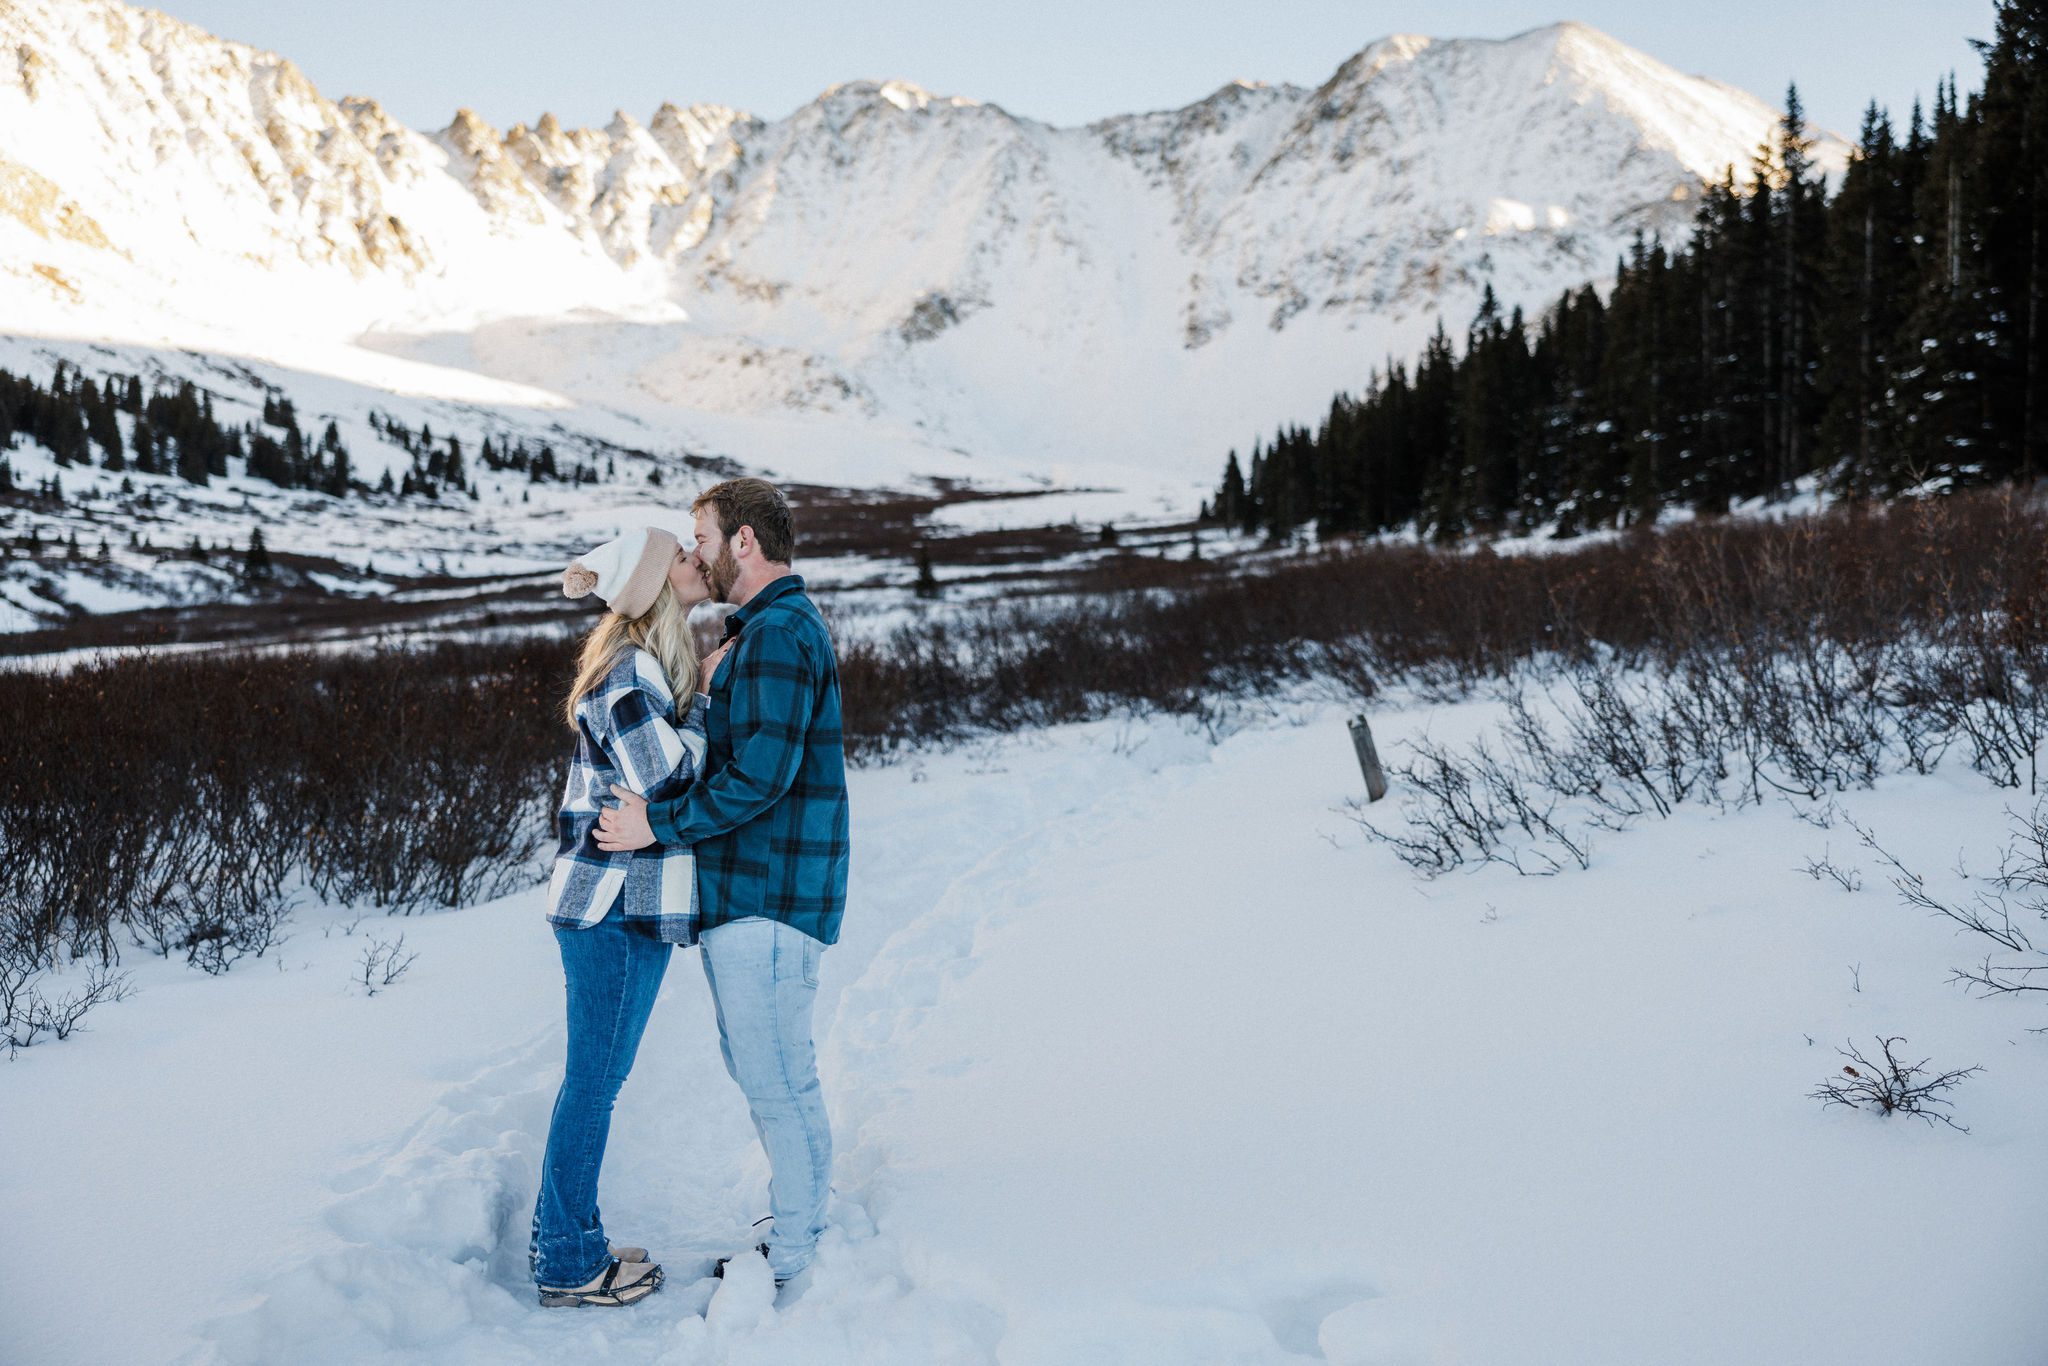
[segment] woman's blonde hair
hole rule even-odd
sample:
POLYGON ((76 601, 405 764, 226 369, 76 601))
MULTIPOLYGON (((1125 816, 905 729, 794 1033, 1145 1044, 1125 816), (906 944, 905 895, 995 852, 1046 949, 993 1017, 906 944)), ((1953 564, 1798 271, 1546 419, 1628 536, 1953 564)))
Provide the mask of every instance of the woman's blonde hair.
POLYGON ((564 712, 570 729, 577 729, 577 708, 580 701, 600 684, 626 650, 643 647, 655 656, 665 672, 673 696, 681 705, 695 692, 699 657, 688 623, 688 611, 677 598, 671 585, 664 581, 652 606, 640 617, 629 619, 608 610, 585 639, 564 712))

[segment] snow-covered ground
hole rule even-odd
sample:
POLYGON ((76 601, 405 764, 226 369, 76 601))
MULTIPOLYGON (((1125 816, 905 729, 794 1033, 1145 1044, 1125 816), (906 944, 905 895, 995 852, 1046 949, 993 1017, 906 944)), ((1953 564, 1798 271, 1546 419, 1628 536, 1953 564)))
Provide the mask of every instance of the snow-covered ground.
MULTIPOLYGON (((44 560, 0 556, 0 634, 50 627, 82 614, 260 600, 238 574, 244 546, 259 528, 270 548, 330 558, 337 573, 311 572, 313 580, 333 594, 407 601, 431 594, 462 601, 524 574, 550 580, 569 557, 633 524, 659 525, 690 536, 689 503, 721 474, 686 463, 682 448, 608 445, 647 438, 625 423, 564 426, 515 408, 410 396, 334 379, 312 384, 268 361, 242 360, 229 371, 204 355, 154 353, 144 348, 29 342, 0 335, 0 367, 46 382, 60 360, 95 378, 141 373, 162 388, 188 378, 212 394, 222 422, 253 422, 260 416, 268 385, 293 389, 301 425, 316 438, 331 420, 347 446, 357 481, 373 487, 386 473, 402 478, 413 457, 378 433, 370 413, 463 440, 474 498, 452 491, 438 499, 280 489, 230 460, 231 473, 198 487, 178 477, 57 463, 49 450, 20 438, 4 455, 17 486, 35 490, 54 477, 66 495, 63 505, 0 505, 0 538, 39 538, 53 550, 44 560), (586 462, 603 475, 598 483, 532 482, 516 470, 490 471, 477 456, 486 437, 558 446, 563 466, 586 462), (456 576, 465 583, 421 590, 403 586, 418 575, 456 576), (195 539, 219 554, 203 565, 184 553, 195 539), (66 561, 54 550, 76 537, 82 558, 66 561)), ((952 488, 1005 493, 1000 499, 936 508, 918 521, 935 538, 1003 528, 1050 526, 1078 518, 1130 527, 1189 515, 1198 499, 1190 488, 1168 497, 1153 483, 1070 492, 1019 472, 985 483, 989 470, 884 461, 857 436, 843 433, 812 447, 854 459, 862 485, 922 489, 933 472, 950 473, 952 488)), ((908 557, 848 556, 803 559, 810 580, 842 591, 909 586, 914 570, 908 557)), ((823 459, 794 469, 795 482, 833 470, 823 459)), ((749 471, 790 480, 790 465, 749 467, 749 471)), ((113 420, 132 447, 134 418, 119 412, 113 420)))
MULTIPOLYGON (((0 1065, 0 1356, 26 1363, 998 1362, 1689 1363, 2039 1363, 2048 1325, 2037 1274, 2048 1258, 2048 1047, 2037 1011, 1965 997, 1946 974, 1979 955, 1946 924, 1904 907, 1854 841, 1775 806, 1720 815, 1697 809, 1598 841, 1591 870, 1529 880, 1496 868, 1420 882, 1342 809, 1360 787, 1339 707, 1301 698, 1248 717, 1220 741, 1175 720, 1111 721, 991 742, 854 773, 856 866, 844 940, 825 956, 820 1061, 839 1144, 833 1224, 810 1278, 772 1302, 764 1264, 743 1260, 722 1288, 704 1274, 765 1211, 765 1168, 739 1094, 724 1075, 696 956, 678 955, 615 1123, 601 1202, 614 1238, 648 1243, 671 1272, 664 1292, 628 1311, 540 1311, 524 1278, 532 1189, 563 1050, 559 963, 534 890, 470 909, 398 921, 304 907, 282 952, 215 980, 167 963, 138 964, 136 997, 95 1013, 85 1034, 0 1065), (1911 1057, 1986 1069, 1956 1091, 1958 1131, 1820 1106, 1806 1094, 1877 1033, 1906 1035, 1911 1057), (403 981, 369 999, 346 985, 368 937, 400 934, 419 957, 403 981), (1853 894, 1799 871, 1822 852, 1864 874, 1853 894)), ((2011 796, 1957 765, 1838 800, 1943 889, 1993 862, 2011 796)), ((1399 702, 1375 713, 1384 748, 1419 732, 1456 740, 1499 717, 1498 704, 1399 702)))

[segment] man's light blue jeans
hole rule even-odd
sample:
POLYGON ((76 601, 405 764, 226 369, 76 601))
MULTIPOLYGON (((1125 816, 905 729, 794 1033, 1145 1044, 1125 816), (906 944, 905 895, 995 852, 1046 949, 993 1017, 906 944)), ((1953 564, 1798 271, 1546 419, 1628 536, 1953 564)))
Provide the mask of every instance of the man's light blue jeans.
POLYGON ((597 1188, 614 1102, 632 1065, 673 948, 657 936, 650 922, 628 918, 616 904, 598 924, 585 928, 554 927, 563 962, 567 999, 567 1055, 564 1079, 555 1104, 546 1147, 530 1245, 530 1268, 538 1285, 568 1287, 585 1284, 605 1269, 610 1258, 597 1201, 597 1188))
POLYGON ((700 940, 703 966, 716 1008, 722 1050, 727 1069, 746 1096, 757 1132, 771 1165, 770 1200, 774 1231, 766 1239, 771 1272, 779 1281, 793 1277, 810 1263, 824 1223, 832 1160, 832 1141, 816 1069, 811 1025, 823 943, 786 924, 763 918, 744 918, 706 930, 700 940))

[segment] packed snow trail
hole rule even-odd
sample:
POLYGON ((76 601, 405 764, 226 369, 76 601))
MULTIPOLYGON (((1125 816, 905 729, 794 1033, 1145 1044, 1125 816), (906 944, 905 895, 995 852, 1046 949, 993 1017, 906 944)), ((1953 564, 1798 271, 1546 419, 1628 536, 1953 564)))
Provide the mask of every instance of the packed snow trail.
MULTIPOLYGON (((1527 880, 1497 868, 1420 883, 1339 809, 1360 786, 1339 712, 1307 709, 1211 742, 1170 719, 1072 727, 854 773, 856 872, 845 940, 824 957, 819 1060, 839 1146, 833 1222, 809 1278, 776 1297, 757 1258, 720 1285, 704 1274, 765 1211, 766 1170, 740 1097, 724 1074, 695 955, 678 955, 616 1116, 601 1202, 614 1239, 647 1243, 670 1270, 664 1291, 628 1311, 541 1311, 524 1267, 535 1173, 562 1058, 559 968, 534 895, 323 938, 310 910, 283 958, 210 981, 166 965, 74 1042, 32 1050, 0 1074, 4 1278, 23 1286, 54 1261, 94 1257, 113 1289, 88 1316, 61 1299, 10 1296, 5 1339, 30 1362, 712 1362, 1598 1364, 1948 1360, 1975 1366, 2036 1364, 2048 1321, 2029 1279, 2048 1253, 2039 1135, 2048 1119, 2048 1051, 2019 1010, 1966 998, 1944 980, 1975 948, 1895 901, 1872 867, 1858 894, 1818 884, 1797 870, 1831 838, 1782 809, 1680 814, 1598 842, 1591 871, 1527 880), (1820 1108, 1805 1094, 1839 1063, 1832 1045, 1883 1030, 1945 1066, 1985 1065, 1956 1097, 1970 1135, 1820 1108), (422 955, 407 979, 370 1001, 340 987, 365 934, 402 930, 422 955)), ((1840 799, 1930 873, 2002 828, 2007 796, 1958 766, 1840 799)), ((1380 712, 1383 749, 1420 730, 1455 740, 1501 712, 1474 704, 1380 712)))
MULTIPOLYGON (((607 1317, 540 1311, 534 1304, 525 1260, 532 1196, 561 1065, 559 962, 530 896, 509 899, 498 928, 530 934, 548 950, 528 994, 546 1027, 454 1089, 394 1147, 343 1178, 326 1222, 350 1245, 315 1256, 267 1287, 262 1305, 209 1327, 219 1349, 194 1359, 240 1362, 400 1359, 510 1363, 615 1353, 621 1360, 650 1360, 674 1350, 685 1360, 723 1354, 759 1336, 773 1290, 747 1266, 714 1306, 711 1261, 749 1245, 748 1227, 766 1211, 766 1168, 741 1097, 722 1069, 709 1000, 695 952, 677 954, 614 1119, 600 1201, 614 1241, 642 1241, 667 1265, 668 1283, 656 1301, 607 1317)), ((816 1018, 831 1022, 849 976, 859 976, 882 950, 922 967, 926 955, 896 950, 891 933, 946 897, 952 880, 999 848, 1019 844, 1077 794, 1100 788, 1105 768, 1093 747, 1070 752, 1041 744, 1004 746, 1002 763, 1043 769, 1026 785, 976 780, 947 787, 925 781, 921 763, 858 775, 858 859, 869 874, 850 909, 843 938, 826 956, 816 1018)), ((801 1298, 823 1305, 851 1296, 859 1306, 901 1274, 891 1242, 879 1239, 841 1180, 828 1247, 801 1298)), ((986 1315, 948 1313, 943 1296, 925 1294, 883 1317, 876 1360, 974 1359, 983 1344, 959 1323, 986 1315)), ((843 1153, 854 1145, 857 1125, 835 1104, 835 1136, 843 1153)), ((844 1308, 818 1317, 842 1344, 848 1333, 844 1308)), ((972 777, 995 777, 997 762, 964 756, 972 777)), ((864 1078, 830 1090, 858 1098, 864 1078)), ((1126 783, 1144 775, 1137 765, 1117 764, 1126 783)), ((760 1346, 772 1358, 789 1350, 787 1341, 760 1346)))

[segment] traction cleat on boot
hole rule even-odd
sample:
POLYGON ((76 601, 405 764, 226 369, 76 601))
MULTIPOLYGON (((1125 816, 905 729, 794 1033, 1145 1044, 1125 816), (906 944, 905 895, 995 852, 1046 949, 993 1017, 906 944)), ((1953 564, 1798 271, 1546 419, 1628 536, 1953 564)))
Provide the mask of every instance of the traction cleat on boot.
MULTIPOLYGON (((714 1263, 711 1274, 716 1278, 723 1280, 727 1264, 737 1257, 747 1254, 735 1254, 731 1256, 718 1258, 714 1263)), ((753 1251, 759 1254, 765 1259, 769 1251, 768 1245, 764 1242, 756 1245, 753 1251)), ((792 1278, 774 1278, 775 1289, 781 1290, 792 1278)))
POLYGON ((660 1289, 665 1273, 657 1263, 628 1262, 613 1258, 599 1275, 582 1285, 573 1287, 538 1286, 539 1303, 543 1307, 622 1307, 636 1302, 660 1289))

